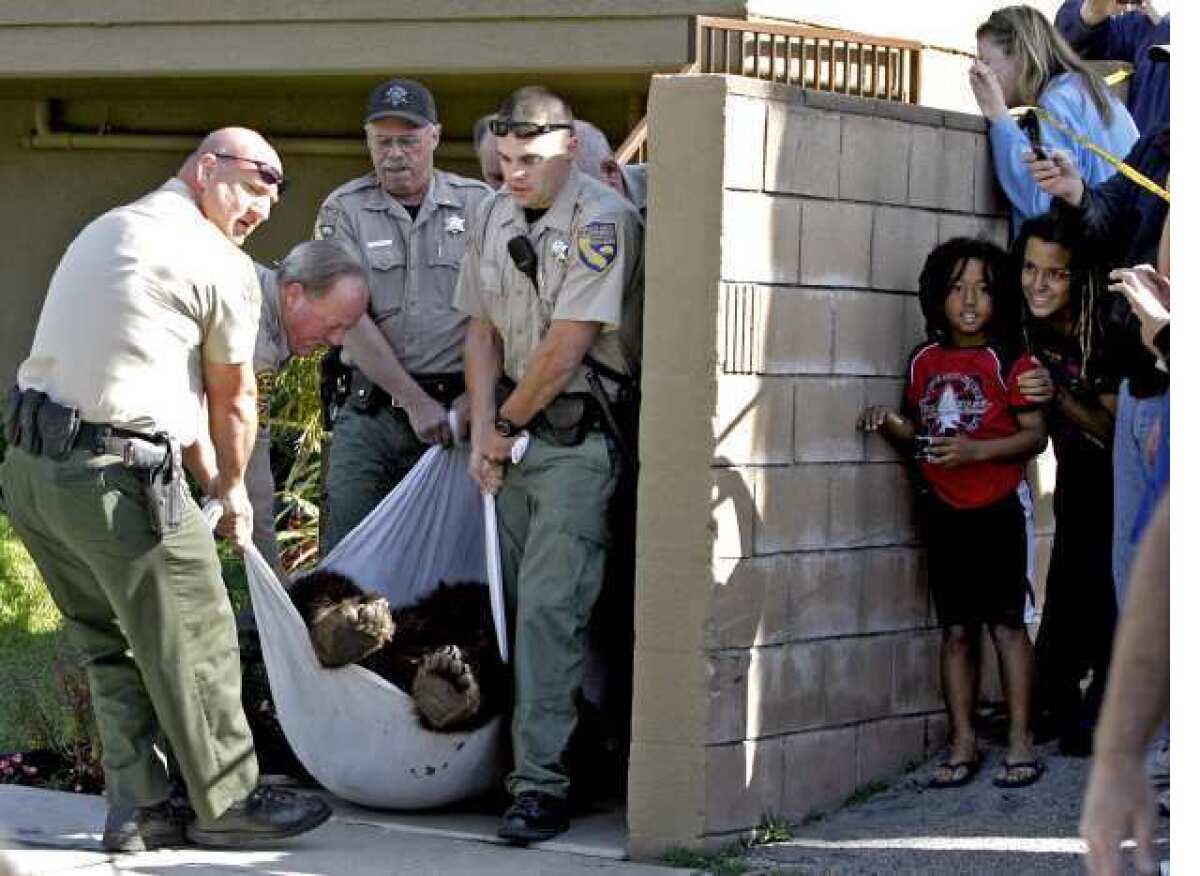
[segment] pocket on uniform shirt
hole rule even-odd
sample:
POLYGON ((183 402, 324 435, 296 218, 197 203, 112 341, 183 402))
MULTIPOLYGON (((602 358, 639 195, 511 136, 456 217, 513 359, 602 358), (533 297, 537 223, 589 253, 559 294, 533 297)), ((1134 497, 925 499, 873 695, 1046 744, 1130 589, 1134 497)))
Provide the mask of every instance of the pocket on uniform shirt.
POLYGON ((454 214, 447 214, 433 220, 439 224, 436 233, 427 236, 427 263, 432 266, 450 267, 458 270, 465 254, 467 234, 464 223, 460 231, 451 231, 458 226, 451 220, 463 218, 454 214))
POLYGON ((405 272, 397 269, 404 267, 406 263, 403 253, 393 244, 365 250, 370 273, 369 282, 372 314, 377 320, 397 312, 402 308, 405 276, 405 272))

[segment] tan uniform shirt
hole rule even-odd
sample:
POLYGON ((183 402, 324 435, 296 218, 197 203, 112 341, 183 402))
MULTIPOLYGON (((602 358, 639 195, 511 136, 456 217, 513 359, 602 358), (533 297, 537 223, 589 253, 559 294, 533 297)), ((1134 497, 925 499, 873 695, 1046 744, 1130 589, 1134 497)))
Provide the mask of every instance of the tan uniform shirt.
MULTIPOLYGON (((523 377, 531 355, 554 320, 593 321, 603 326, 589 353, 593 358, 621 373, 631 374, 641 365, 642 225, 633 205, 610 188, 574 169, 550 209, 530 227, 521 208, 516 206, 507 190, 498 191, 480 210, 480 224, 471 235, 455 295, 455 306, 465 314, 491 322, 504 339, 504 372, 515 382, 523 377), (509 240, 520 235, 528 235, 538 255, 538 288, 515 267, 507 249, 509 240)), ((569 392, 588 392, 581 368, 565 389, 569 392)))
POLYGON ((84 420, 145 432, 166 431, 186 445, 195 440, 202 393, 202 360, 220 364, 251 362, 260 305, 259 287, 251 260, 204 218, 183 181, 173 179, 134 203, 111 210, 89 224, 69 246, 51 280, 30 353, 19 369, 18 381, 22 388, 41 390, 60 403, 78 407, 84 420))
POLYGON ((350 182, 332 192, 321 207, 316 224, 318 237, 342 240, 368 267, 370 295, 369 311, 405 369, 414 374, 461 372, 466 319, 452 307, 455 284, 477 207, 490 191, 482 182, 435 170, 430 187, 414 221, 405 208, 380 187, 373 173, 350 182))

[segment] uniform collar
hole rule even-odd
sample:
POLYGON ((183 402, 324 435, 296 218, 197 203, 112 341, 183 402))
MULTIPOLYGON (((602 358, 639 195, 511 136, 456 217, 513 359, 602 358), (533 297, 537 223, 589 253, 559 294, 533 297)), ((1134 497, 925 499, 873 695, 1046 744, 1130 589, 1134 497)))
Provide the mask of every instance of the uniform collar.
MULTIPOLYGON (((465 203, 454 188, 449 185, 443 172, 435 168, 431 178, 431 182, 414 222, 417 225, 439 207, 465 208, 465 203)), ((408 218, 408 211, 400 202, 390 195, 377 183, 365 201, 364 206, 368 210, 389 211, 408 218)))
MULTIPOLYGON (((564 185, 547 211, 534 225, 538 225, 543 229, 554 229, 564 233, 570 231, 584 177, 573 165, 564 185)), ((523 210, 510 196, 511 214, 510 222, 526 230, 530 229, 523 210)))

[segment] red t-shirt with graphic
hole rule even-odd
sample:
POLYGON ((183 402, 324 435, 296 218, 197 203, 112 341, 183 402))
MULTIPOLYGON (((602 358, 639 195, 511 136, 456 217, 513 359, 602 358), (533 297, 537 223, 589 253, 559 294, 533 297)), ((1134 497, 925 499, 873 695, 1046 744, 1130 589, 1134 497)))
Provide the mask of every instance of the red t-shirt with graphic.
MULTIPOLYGON (((916 425, 918 434, 939 437, 960 435, 979 440, 1009 437, 1019 431, 1015 414, 1039 407, 1018 392, 1016 376, 1037 366, 1027 354, 1007 368, 993 347, 954 347, 932 342, 917 348, 910 358, 905 393, 905 411, 916 425)), ((1020 462, 982 461, 949 468, 922 461, 920 470, 940 499, 954 507, 977 508, 995 503, 1016 489, 1021 479, 1024 467, 1020 462)))

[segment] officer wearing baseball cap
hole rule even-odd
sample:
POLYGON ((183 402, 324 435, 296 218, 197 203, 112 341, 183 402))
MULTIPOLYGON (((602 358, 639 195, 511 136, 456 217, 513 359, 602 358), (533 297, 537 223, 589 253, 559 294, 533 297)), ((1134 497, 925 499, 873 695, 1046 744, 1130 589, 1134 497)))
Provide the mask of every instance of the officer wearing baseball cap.
POLYGON ((476 208, 490 190, 481 182, 434 169, 433 158, 441 133, 435 101, 423 84, 410 79, 390 79, 373 88, 367 102, 364 132, 374 171, 340 186, 326 198, 317 216, 317 237, 336 240, 355 253, 367 268, 370 293, 369 317, 346 335, 341 357, 351 363, 350 395, 335 417, 328 474, 321 547, 326 554, 405 476, 429 444, 452 441, 447 410, 464 392, 462 352, 467 319, 451 306, 456 282, 476 208))

